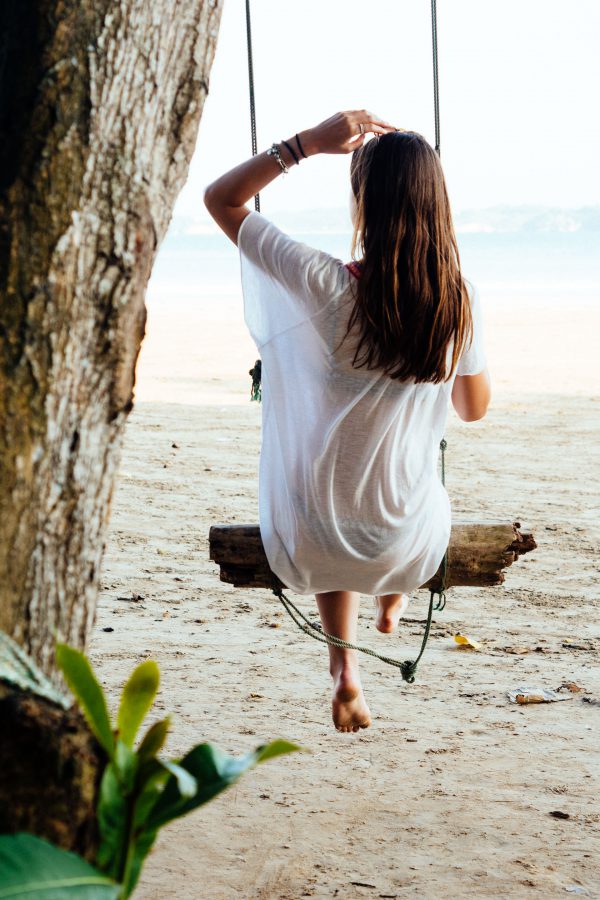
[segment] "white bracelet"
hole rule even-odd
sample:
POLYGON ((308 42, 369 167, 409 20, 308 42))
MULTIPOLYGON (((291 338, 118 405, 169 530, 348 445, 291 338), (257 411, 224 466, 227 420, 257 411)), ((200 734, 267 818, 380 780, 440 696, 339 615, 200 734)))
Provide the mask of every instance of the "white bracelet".
POLYGON ((273 143, 271 147, 266 151, 268 156, 273 156, 277 161, 281 169, 283 174, 288 174, 289 170, 282 158, 279 145, 277 143, 273 143))

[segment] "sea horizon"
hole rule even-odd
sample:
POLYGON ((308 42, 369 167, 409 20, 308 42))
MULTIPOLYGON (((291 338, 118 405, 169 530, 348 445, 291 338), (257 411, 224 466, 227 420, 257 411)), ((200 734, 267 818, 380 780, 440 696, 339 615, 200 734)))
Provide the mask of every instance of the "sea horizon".
MULTIPOLYGON (((533 206, 497 206, 459 212, 454 216, 463 273, 490 302, 515 301, 538 305, 568 302, 575 305, 597 305, 600 301, 600 206, 565 208, 533 206)), ((219 297, 234 300, 240 297, 238 249, 204 216, 175 216, 159 251, 148 289, 148 303, 182 303, 219 297)), ((316 210, 296 211, 284 210, 264 211, 264 215, 293 237, 346 261, 350 260, 351 227, 348 211, 340 206, 316 210)))

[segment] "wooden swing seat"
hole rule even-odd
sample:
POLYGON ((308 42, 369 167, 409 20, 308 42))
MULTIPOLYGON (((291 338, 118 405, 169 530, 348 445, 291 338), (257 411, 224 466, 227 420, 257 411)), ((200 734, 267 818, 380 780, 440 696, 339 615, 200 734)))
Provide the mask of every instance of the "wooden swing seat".
MULTIPOLYGON (((521 530, 521 523, 477 523, 464 522, 453 524, 448 552, 445 586, 491 587, 503 583, 505 579, 504 571, 520 556, 535 549, 537 545, 532 533, 521 530)), ((251 588, 286 588, 270 569, 264 550, 258 525, 215 525, 210 528, 209 537, 210 559, 220 565, 220 580, 238 587, 251 588)), ((442 570, 441 565, 439 571, 422 588, 437 591, 441 588, 442 570)))

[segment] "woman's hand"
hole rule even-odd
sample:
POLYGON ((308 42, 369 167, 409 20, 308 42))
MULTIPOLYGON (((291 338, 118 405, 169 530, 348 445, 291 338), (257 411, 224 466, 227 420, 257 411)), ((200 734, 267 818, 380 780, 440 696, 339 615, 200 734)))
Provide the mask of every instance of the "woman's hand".
POLYGON ((306 150, 307 155, 319 153, 341 154, 352 152, 363 144, 367 133, 384 134, 398 130, 394 126, 367 110, 351 110, 353 111, 338 112, 318 125, 303 132, 300 135, 303 146, 307 145, 306 150))

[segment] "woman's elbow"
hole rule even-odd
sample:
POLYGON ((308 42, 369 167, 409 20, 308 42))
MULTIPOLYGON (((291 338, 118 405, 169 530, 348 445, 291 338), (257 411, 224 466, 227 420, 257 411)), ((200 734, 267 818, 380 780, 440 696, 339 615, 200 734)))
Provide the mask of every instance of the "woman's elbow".
POLYGON ((214 191, 213 186, 214 185, 210 184, 205 187, 203 195, 203 201, 206 208, 210 213, 214 207, 214 191))
POLYGON ((464 405, 463 409, 459 413, 462 420, 466 422, 474 422, 483 419, 486 415, 489 408, 491 397, 491 392, 488 386, 488 390, 481 396, 472 399, 464 405))
POLYGON ((475 376, 462 376, 456 381, 452 395, 453 404, 457 413, 462 421, 469 422, 479 421, 484 418, 489 408, 491 397, 491 383, 487 369, 475 376))
POLYGON ((487 413, 489 405, 489 403, 484 405, 475 407, 460 411, 459 415, 463 422, 474 422, 483 419, 487 413))

